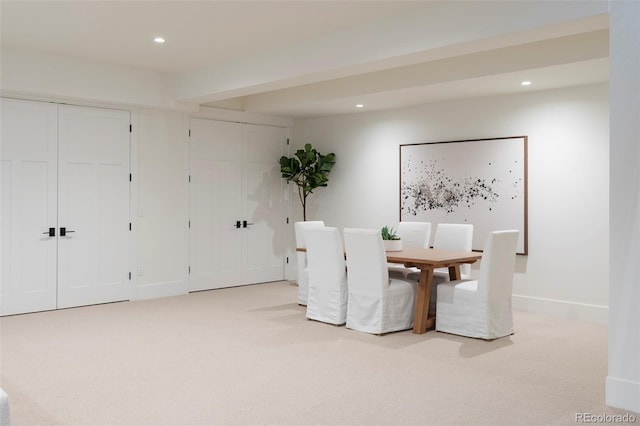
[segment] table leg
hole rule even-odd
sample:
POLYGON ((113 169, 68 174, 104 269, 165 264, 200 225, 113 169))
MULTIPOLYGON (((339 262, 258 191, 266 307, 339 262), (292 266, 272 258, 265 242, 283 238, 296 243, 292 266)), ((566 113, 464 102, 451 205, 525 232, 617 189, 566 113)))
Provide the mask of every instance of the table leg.
POLYGON ((416 334, 422 334, 426 332, 426 330, 434 325, 434 319, 428 319, 429 301, 430 301, 431 289, 433 281, 433 268, 426 268, 421 270, 418 291, 416 296, 415 307, 413 333, 416 334))
POLYGON ((461 276, 460 265, 449 266, 449 271, 450 281, 460 280, 461 276))

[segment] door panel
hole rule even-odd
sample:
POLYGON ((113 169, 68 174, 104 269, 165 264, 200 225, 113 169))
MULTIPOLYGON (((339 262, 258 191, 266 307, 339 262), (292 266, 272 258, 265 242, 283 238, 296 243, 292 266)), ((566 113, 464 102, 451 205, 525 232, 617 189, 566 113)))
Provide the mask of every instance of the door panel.
POLYGON ((59 236, 58 308, 126 300, 130 299, 130 283, 128 273, 127 250, 129 238, 129 173, 130 113, 125 111, 67 106, 59 106, 59 119, 59 227, 67 230, 67 236, 59 236))
POLYGON ((278 160, 283 154, 286 131, 282 128, 253 125, 244 125, 243 162, 244 175, 243 188, 243 217, 253 224, 243 231, 243 280, 245 284, 281 280, 284 276, 284 229, 283 186, 278 160))
POLYGON ((191 119, 191 184, 190 191, 191 217, 190 240, 190 292, 239 285, 241 281, 241 230, 233 226, 240 217, 240 181, 241 177, 239 163, 241 156, 241 148, 242 134, 240 124, 200 119, 191 119))
POLYGON ((56 227, 57 216, 56 207, 57 145, 57 108, 55 104, 6 99, 1 99, 1 196, 1 258, 0 315, 6 315, 54 309, 56 305, 56 237, 49 237, 46 233, 50 227, 56 227))

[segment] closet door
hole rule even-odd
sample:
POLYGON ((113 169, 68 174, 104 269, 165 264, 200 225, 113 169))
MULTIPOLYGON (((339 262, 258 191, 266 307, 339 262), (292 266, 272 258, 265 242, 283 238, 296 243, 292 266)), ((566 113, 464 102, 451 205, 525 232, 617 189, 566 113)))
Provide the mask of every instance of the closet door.
POLYGON ((130 112, 124 111, 70 106, 18 100, 2 99, 1 237, 2 271, 0 315, 31 312, 129 299, 130 290, 128 254, 130 245, 129 210, 129 170, 130 112))
POLYGON ((1 187, 0 191, 1 253, 0 315, 6 315, 56 309, 56 268, 57 238, 49 235, 49 229, 53 228, 52 234, 57 235, 56 187, 57 165, 57 108, 56 104, 6 99, 0 99, 1 116, 1 187))
POLYGON ((195 291, 280 280, 284 278, 284 235, 286 228, 283 206, 283 192, 278 163, 286 140, 286 129, 202 119, 191 119, 191 128, 190 260, 190 291, 195 291))
POLYGON ((237 222, 241 220, 241 184, 242 126, 237 123, 224 122, 202 119, 191 119, 190 126, 190 168, 190 291, 198 291, 239 285, 242 281, 241 260, 241 236, 242 228, 237 226, 237 222))
POLYGON ((59 216, 59 231, 58 307, 61 308, 125 300, 130 298, 129 269, 128 265, 130 229, 129 208, 130 202, 129 161, 130 139, 130 112, 126 111, 61 105, 59 109, 59 187, 58 194, 59 216))
POLYGON ((285 231, 286 227, 283 200, 283 185, 279 165, 279 158, 283 155, 286 139, 286 129, 276 127, 253 125, 244 125, 243 137, 243 216, 250 224, 243 232, 243 280, 245 284, 282 280, 284 276, 285 231))

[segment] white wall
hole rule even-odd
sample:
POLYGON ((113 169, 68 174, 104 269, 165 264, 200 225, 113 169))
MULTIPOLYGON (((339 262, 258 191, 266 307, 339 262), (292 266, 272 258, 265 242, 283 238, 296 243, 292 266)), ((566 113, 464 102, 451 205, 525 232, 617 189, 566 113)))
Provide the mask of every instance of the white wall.
MULTIPOLYGON (((335 152, 337 159, 328 187, 317 190, 309 201, 308 220, 322 220, 332 226, 379 227, 399 221, 399 144, 522 135, 529 136, 529 256, 518 256, 514 290, 514 306, 520 309, 606 323, 608 299, 608 251, 609 144, 608 85, 602 84, 554 91, 534 92, 527 94, 459 101, 384 112, 377 112, 295 121, 293 139, 295 149, 310 142, 322 153, 335 152)), ((297 204, 298 218, 302 217, 297 204)))
POLYGON ((188 292, 188 215, 189 209, 188 186, 188 130, 186 117, 179 111, 140 110, 139 114, 138 135, 138 174, 134 178, 138 193, 137 225, 138 249, 137 287, 134 292, 137 299, 182 294, 188 292))
POLYGON ((611 121, 611 195, 610 200, 611 222, 610 226, 611 252, 609 332, 608 373, 606 384, 606 404, 640 413, 640 189, 640 172, 637 167, 640 162, 640 50, 640 2, 611 1, 610 9, 611 121))

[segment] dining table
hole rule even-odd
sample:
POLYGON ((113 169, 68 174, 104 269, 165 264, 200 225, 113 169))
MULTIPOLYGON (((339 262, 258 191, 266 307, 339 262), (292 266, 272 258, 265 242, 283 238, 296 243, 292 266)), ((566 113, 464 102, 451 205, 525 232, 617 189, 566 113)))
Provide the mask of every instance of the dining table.
POLYGON ((400 263, 407 267, 417 267, 420 272, 415 304, 413 334, 424 334, 427 330, 435 327, 435 316, 429 317, 429 307, 434 274, 434 270, 440 268, 448 268, 450 281, 461 279, 460 266, 464 264, 471 264, 482 258, 482 253, 478 252, 457 251, 428 248, 406 248, 401 251, 386 251, 387 263, 400 263))
MULTIPOLYGON (((450 281, 461 280, 460 266, 464 264, 473 264, 482 257, 482 253, 428 248, 407 248, 397 251, 386 251, 386 258, 388 263, 399 263, 407 267, 417 267, 420 271, 417 292, 415 301, 413 334, 424 334, 427 330, 435 327, 435 316, 429 317, 429 307, 434 274, 434 270, 440 268, 448 268, 450 281)), ((297 248, 296 251, 306 251, 306 248, 297 248)))

